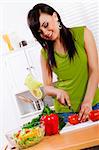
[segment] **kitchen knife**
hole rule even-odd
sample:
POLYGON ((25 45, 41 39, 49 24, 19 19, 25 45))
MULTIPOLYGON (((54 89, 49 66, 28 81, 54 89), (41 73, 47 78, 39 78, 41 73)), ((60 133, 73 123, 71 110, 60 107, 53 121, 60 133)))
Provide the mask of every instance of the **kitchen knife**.
POLYGON ((73 110, 72 106, 69 106, 68 105, 66 99, 65 100, 65 105, 69 107, 67 108, 69 108, 69 110, 73 113, 75 113, 74 108, 73 110))

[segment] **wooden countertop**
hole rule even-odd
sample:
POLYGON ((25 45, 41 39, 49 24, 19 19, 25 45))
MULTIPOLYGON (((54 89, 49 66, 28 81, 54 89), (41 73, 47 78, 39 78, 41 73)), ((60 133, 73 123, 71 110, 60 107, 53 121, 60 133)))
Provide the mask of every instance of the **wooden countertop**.
POLYGON ((95 124, 95 125, 79 129, 68 132, 67 133, 59 134, 51 136, 45 136, 41 142, 36 145, 25 150, 78 150, 84 148, 86 148, 94 146, 99 145, 99 124, 95 124))

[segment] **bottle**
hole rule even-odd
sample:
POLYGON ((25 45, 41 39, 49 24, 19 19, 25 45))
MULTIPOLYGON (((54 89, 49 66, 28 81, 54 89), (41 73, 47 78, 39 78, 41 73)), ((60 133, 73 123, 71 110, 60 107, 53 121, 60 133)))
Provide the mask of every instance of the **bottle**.
POLYGON ((13 51, 14 49, 9 38, 8 34, 4 34, 3 37, 3 38, 7 45, 9 49, 9 51, 13 51))

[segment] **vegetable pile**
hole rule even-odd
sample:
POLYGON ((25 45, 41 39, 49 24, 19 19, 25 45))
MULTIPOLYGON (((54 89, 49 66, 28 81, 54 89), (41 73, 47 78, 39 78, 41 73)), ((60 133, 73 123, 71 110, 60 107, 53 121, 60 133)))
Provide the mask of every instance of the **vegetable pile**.
MULTIPOLYGON (((95 110, 90 111, 89 115, 89 119, 92 121, 98 121, 99 119, 99 109, 95 110)), ((68 118, 68 122, 73 125, 75 125, 79 123, 81 123, 79 119, 77 118, 79 118, 78 114, 72 114, 74 115, 70 115, 68 118)))
MULTIPOLYGON (((63 120, 65 119, 58 114, 54 112, 56 111, 50 109, 48 106, 49 105, 45 105, 43 110, 41 114, 37 117, 32 119, 31 122, 30 122, 23 124, 22 129, 15 133, 14 132, 13 138, 15 141, 18 147, 21 149, 28 148, 26 147, 32 146, 40 141, 44 136, 45 135, 49 136, 52 135, 57 134, 59 133, 59 129, 60 131, 66 124, 63 120)), ((81 122, 78 119, 78 114, 73 114, 68 117, 68 121, 71 125, 75 125, 81 122)), ((97 110, 92 110, 89 115, 90 120, 95 121, 99 120, 99 109, 97 110)))
POLYGON ((60 128, 61 129, 65 124, 62 120, 62 118, 59 118, 57 114, 47 106, 45 106, 41 114, 37 117, 32 119, 31 122, 29 122, 25 124, 23 124, 22 129, 18 131, 15 134, 14 132, 13 138, 16 143, 16 146, 20 149, 22 149, 32 146, 40 141, 44 136, 44 135, 48 135, 57 134, 60 128), (59 123, 60 121, 61 123, 59 123), (58 125, 60 124, 60 126, 58 125))
POLYGON ((49 108, 48 105, 46 105, 43 110, 41 114, 37 117, 32 119, 31 122, 29 122, 23 125, 22 129, 28 128, 32 128, 36 126, 41 124, 42 123, 44 124, 45 128, 45 135, 50 135, 57 134, 66 124, 63 120, 63 118, 59 116, 59 115, 55 113, 55 111, 49 108))
POLYGON ((64 127, 66 123, 63 122, 63 118, 59 116, 55 113, 56 112, 52 110, 47 106, 49 105, 45 106, 41 114, 37 117, 32 119, 30 122, 23 124, 22 129, 18 131, 15 134, 14 132, 13 139, 15 140, 16 144, 16 146, 20 148, 21 149, 22 149, 32 146, 40 141, 44 136, 44 135, 48 135, 49 136, 54 134, 58 134, 60 129, 61 130, 64 127))
POLYGON ((22 149, 27 148, 34 145, 40 141, 42 141, 40 140, 44 137, 44 133, 45 133, 43 128, 39 127, 41 126, 36 126, 36 127, 28 129, 24 129, 17 131, 19 132, 14 133, 13 138, 15 141, 18 148, 22 149))

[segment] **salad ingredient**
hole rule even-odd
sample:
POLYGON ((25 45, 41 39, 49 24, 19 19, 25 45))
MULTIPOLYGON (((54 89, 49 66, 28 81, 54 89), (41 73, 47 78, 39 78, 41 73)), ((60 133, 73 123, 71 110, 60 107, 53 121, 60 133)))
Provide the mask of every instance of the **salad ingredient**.
POLYGON ((26 129, 29 128, 27 129, 32 128, 40 124, 40 116, 37 117, 32 119, 31 122, 26 123, 24 124, 23 125, 22 129, 26 129))
POLYGON ((41 126, 36 126, 36 127, 29 129, 24 129, 20 130, 16 133, 14 133, 13 138, 16 142, 16 146, 20 148, 21 149, 26 148, 30 146, 32 146, 39 142, 44 136, 45 133, 44 128, 40 127, 41 126))
POLYGON ((54 114, 52 113, 41 117, 40 122, 43 123, 44 123, 45 127, 45 134, 49 136, 54 134, 58 134, 59 130, 59 119, 57 114, 54 114))
POLYGON ((16 135, 17 139, 19 137, 21 130, 19 130, 16 135))
POLYGON ((92 110, 89 114, 89 116, 90 120, 94 121, 98 121, 99 119, 99 109, 95 110, 92 110))
POLYGON ((78 114, 72 114, 74 115, 70 115, 68 118, 68 122, 73 125, 80 123, 80 121, 78 119, 79 115, 78 117, 78 114))
MULTIPOLYGON (((49 108, 48 105, 44 106, 44 108, 41 114, 37 117, 32 119, 30 122, 23 124, 22 129, 24 129, 29 128, 27 129, 32 128, 40 124, 40 120, 41 116, 43 118, 42 116, 44 116, 48 114, 52 114, 50 113, 55 114, 56 114, 55 111, 49 108)), ((64 120, 62 116, 61 118, 61 116, 57 114, 59 119, 59 130, 60 130, 67 124, 62 120, 64 120)))

